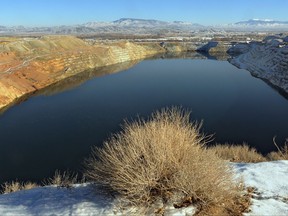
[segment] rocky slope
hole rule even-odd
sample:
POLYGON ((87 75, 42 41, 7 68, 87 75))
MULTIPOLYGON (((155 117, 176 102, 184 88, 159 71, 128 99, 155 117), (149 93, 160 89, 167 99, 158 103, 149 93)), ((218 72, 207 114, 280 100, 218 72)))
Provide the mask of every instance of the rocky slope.
POLYGON ((157 44, 137 44, 123 41, 119 42, 101 43, 91 46, 84 41, 75 37, 69 36, 46 36, 39 38, 28 38, 24 39, 10 38, 0 38, 0 109, 5 107, 10 104, 19 100, 26 95, 32 94, 36 91, 44 88, 59 81, 75 75, 88 69, 96 68, 123 62, 146 58, 159 53, 166 52, 164 48, 157 44))
POLYGON ((286 94, 288 93, 288 44, 287 37, 280 35, 274 36, 269 36, 264 39, 263 42, 255 42, 243 44, 238 44, 228 50, 231 55, 237 56, 230 60, 230 63, 238 67, 246 69, 251 72, 253 76, 260 78, 264 80, 273 86, 286 94))

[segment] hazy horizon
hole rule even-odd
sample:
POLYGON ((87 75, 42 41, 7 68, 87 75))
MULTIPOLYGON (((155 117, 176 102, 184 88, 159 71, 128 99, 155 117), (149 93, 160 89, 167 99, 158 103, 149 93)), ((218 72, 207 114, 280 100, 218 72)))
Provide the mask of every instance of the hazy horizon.
POLYGON ((65 26, 69 26, 80 25, 90 23, 92 22, 107 23, 115 21, 122 19, 126 19, 143 20, 154 20, 158 21, 177 22, 188 22, 193 24, 197 24, 205 26, 218 26, 225 25, 234 24, 238 22, 253 20, 268 21, 284 21, 288 22, 287 20, 281 20, 267 19, 251 18, 244 20, 240 20, 236 21, 233 23, 227 23, 211 24, 203 24, 194 22, 190 22, 186 20, 174 20, 170 21, 150 18, 145 19, 145 18, 124 17, 119 17, 118 19, 108 21, 96 20, 92 20, 85 22, 81 23, 69 24, 64 24, 60 23, 56 25, 57 24, 51 25, 25 25, 21 24, 15 25, 9 25, 1 24, 0 22, 0 26, 13 27, 22 26, 26 28, 40 27, 50 27, 65 26))
POLYGON ((25 1, 17 0, 2 2, 2 10, 0 16, 0 25, 9 26, 15 26, 20 25, 33 27, 39 26, 75 25, 95 21, 99 21, 108 22, 117 20, 121 18, 152 19, 166 21, 182 21, 207 25, 213 25, 228 24, 251 19, 268 19, 282 21, 287 21, 286 12, 286 8, 288 8, 288 3, 281 0, 244 0, 240 1, 232 0, 221 0, 217 1, 213 0, 193 1, 180 0, 176 1, 165 0, 160 0, 156 1, 148 0, 142 2, 133 0, 108 0, 104 1, 82 0, 51 0, 47 1, 31 0, 25 1))

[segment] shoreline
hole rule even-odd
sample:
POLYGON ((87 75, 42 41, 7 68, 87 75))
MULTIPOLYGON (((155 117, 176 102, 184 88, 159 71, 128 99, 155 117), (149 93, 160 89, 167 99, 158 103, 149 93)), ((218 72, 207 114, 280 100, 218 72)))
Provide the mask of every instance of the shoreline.
POLYGON ((288 43, 283 36, 269 36, 265 38, 262 42, 253 42, 244 44, 242 43, 237 44, 228 51, 229 54, 236 54, 236 56, 229 60, 230 63, 237 67, 241 69, 245 69, 250 72, 251 75, 262 80, 281 94, 283 97, 288 98, 288 77, 287 73, 288 67, 288 43))
POLYGON ((221 53, 219 60, 227 59, 229 55, 225 51, 232 45, 228 43, 219 44, 217 47, 210 47, 209 43, 181 42, 166 42, 163 44, 156 42, 132 42, 120 40, 119 41, 99 42, 92 44, 84 40, 71 36, 44 36, 39 38, 13 38, 0 42, 3 46, 0 49, 0 58, 3 62, 0 66, 0 113, 4 112, 12 106, 26 99, 44 89, 61 81, 89 71, 103 70, 103 67, 107 67, 126 62, 140 61, 151 58, 156 58, 160 56, 165 56, 172 57, 181 53, 189 53, 193 52, 195 56, 199 56, 207 58, 216 59, 213 54, 221 53), (205 46, 205 50, 201 49, 205 46))
POLYGON ((122 42, 110 44, 99 44, 91 46, 85 43, 85 41, 69 36, 45 36, 44 39, 32 39, 27 42, 22 40, 9 43, 3 46, 0 52, 3 62, 0 66, 0 87, 0 110, 7 109, 12 105, 47 87, 67 78, 71 77, 88 70, 95 70, 104 67, 114 65, 118 63, 129 62, 146 58, 166 51, 160 45, 148 46, 139 45, 128 42, 122 42), (41 43, 40 45, 36 43, 41 43), (58 51, 59 46, 60 50, 58 51))
POLYGON ((68 78, 73 80, 73 77, 91 71, 103 70, 103 68, 123 63, 129 64, 135 61, 139 62, 146 59, 161 58, 172 58, 179 55, 186 57, 204 58, 218 60, 227 60, 233 65, 239 68, 246 69, 253 76, 261 79, 276 90, 287 99, 288 86, 286 81, 287 77, 284 73, 287 67, 287 46, 283 46, 277 39, 265 39, 261 42, 242 43, 238 43, 226 41, 197 41, 169 41, 165 42, 153 41, 130 41, 126 40, 110 41, 95 41, 80 39, 74 36, 40 36, 42 37, 30 38, 0 37, 0 113, 4 112, 12 106, 47 88, 56 84, 68 78), (260 58, 255 58, 256 53, 260 58))

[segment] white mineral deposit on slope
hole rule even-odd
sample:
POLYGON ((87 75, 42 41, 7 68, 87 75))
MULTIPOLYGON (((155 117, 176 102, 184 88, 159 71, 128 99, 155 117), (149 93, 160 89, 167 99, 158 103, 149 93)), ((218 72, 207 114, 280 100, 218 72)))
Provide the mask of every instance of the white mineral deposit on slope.
MULTIPOLYGON (((118 215, 133 214, 136 209, 128 209, 123 212, 117 211, 117 202, 113 197, 107 194, 102 189, 95 190, 91 184, 78 184, 71 188, 58 188, 55 186, 50 186, 21 191, 9 194, 0 195, 0 215, 4 216, 27 215, 90 215, 118 215)), ((279 161, 256 163, 231 163, 238 177, 242 177, 246 186, 255 187, 256 191, 252 200, 251 212, 245 214, 246 216, 261 215, 273 216, 288 215, 288 161, 279 161)), ((166 208, 166 215, 193 215, 196 209, 192 207, 180 209, 175 209, 171 206, 166 208)))
POLYGON ((233 53, 239 53, 240 55, 232 59, 230 62, 238 67, 245 69, 251 72, 252 75, 265 80, 288 93, 288 46, 287 37, 274 36, 270 36, 264 39, 263 43, 259 42, 253 42, 249 44, 239 44, 232 47, 229 51, 233 53))

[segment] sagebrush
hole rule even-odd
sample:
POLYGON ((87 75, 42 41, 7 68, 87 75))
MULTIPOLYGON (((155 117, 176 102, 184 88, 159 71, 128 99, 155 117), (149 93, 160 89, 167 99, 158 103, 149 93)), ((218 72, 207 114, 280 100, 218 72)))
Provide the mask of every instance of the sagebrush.
POLYGON ((161 199, 164 204, 168 202, 174 202, 175 205, 179 205, 186 200, 190 200, 192 204, 197 204, 199 208, 204 209, 208 206, 216 207, 222 209, 224 213, 231 212, 236 215, 235 200, 238 195, 237 187, 233 178, 233 174, 228 164, 217 156, 214 152, 206 150, 206 137, 199 132, 200 125, 189 121, 190 113, 174 108, 169 109, 164 109, 158 112, 153 113, 151 118, 147 121, 140 120, 130 123, 126 123, 123 127, 123 131, 115 135, 109 140, 105 142, 103 148, 94 148, 91 156, 86 162, 86 166, 87 170, 85 174, 88 178, 120 194, 123 199, 127 202, 134 205, 149 205, 157 200, 161 199))
POLYGON ((209 150, 212 151, 216 154, 221 158, 225 160, 228 160, 232 162, 243 162, 248 163, 263 162, 268 160, 260 153, 258 153, 256 149, 251 147, 246 144, 239 145, 223 144, 225 145, 218 144, 217 145, 209 147, 208 151, 209 150))

